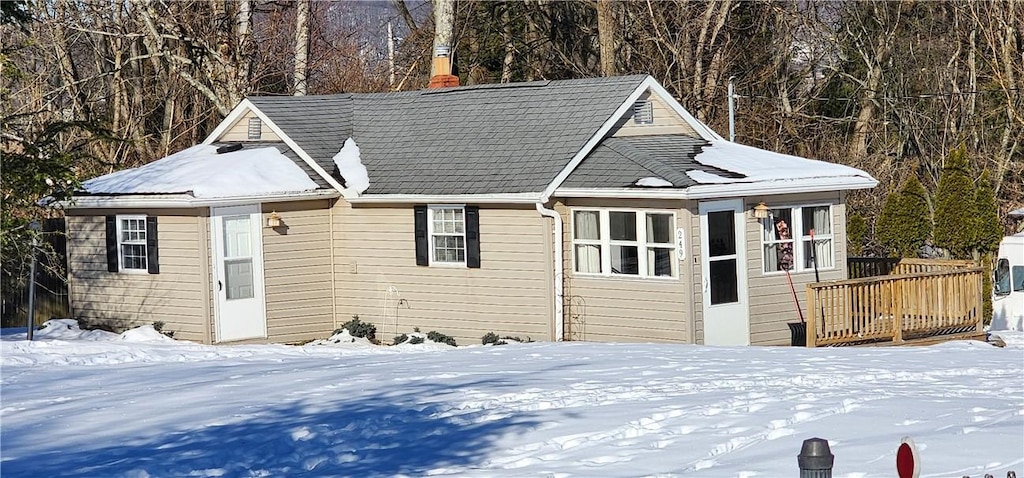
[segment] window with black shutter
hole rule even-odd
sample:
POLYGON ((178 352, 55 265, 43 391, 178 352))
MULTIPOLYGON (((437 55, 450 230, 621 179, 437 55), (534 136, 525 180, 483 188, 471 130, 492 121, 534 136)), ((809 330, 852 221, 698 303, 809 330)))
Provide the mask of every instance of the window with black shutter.
POLYGON ((463 265, 470 268, 480 268, 479 206, 434 205, 434 206, 418 206, 414 207, 415 215, 416 252, 417 265, 463 265))
POLYGON ((155 274, 159 274, 158 233, 158 222, 156 216, 134 215, 109 215, 105 217, 107 267, 109 272, 131 272, 155 274))

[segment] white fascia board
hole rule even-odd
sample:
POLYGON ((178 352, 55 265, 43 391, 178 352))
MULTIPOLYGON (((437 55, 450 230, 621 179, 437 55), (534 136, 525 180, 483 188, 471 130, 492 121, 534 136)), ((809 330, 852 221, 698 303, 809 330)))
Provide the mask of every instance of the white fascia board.
POLYGON ((738 183, 691 186, 688 190, 691 199, 707 199, 721 197, 739 197, 759 195, 792 194, 845 190, 868 189, 875 187, 878 183, 875 179, 856 176, 840 177, 805 178, 746 183, 738 183))
POLYGON ((702 185, 692 186, 686 189, 666 188, 558 188, 553 196, 562 197, 613 198, 630 199, 684 199, 693 200, 764 195, 791 194, 872 188, 877 185, 877 180, 860 177, 839 177, 837 178, 808 178, 780 181, 702 185))
POLYGON ((247 99, 243 99, 239 104, 203 142, 203 144, 210 144, 214 142, 246 111, 251 111, 258 117, 315 172, 347 199, 359 197, 357 192, 344 187, 328 173, 288 136, 274 122, 247 99))
POLYGON ((67 209, 138 208, 178 208, 217 207, 270 202, 286 202, 306 200, 335 198, 341 196, 337 191, 329 190, 318 190, 301 192, 218 198, 196 198, 188 194, 133 195, 117 196, 80 196, 71 201, 61 201, 60 207, 67 209))
POLYGON ((558 188, 553 195, 555 197, 578 198, 607 198, 630 199, 691 199, 686 189, 670 188, 558 188))
POLYGON ((572 157, 569 162, 544 190, 542 194, 541 203, 546 203, 548 199, 590 152, 602 141, 604 137, 625 113, 631 109, 633 105, 646 90, 658 82, 649 75, 627 98, 603 124, 584 146, 572 157))
POLYGON ((704 139, 708 141, 717 140, 724 140, 724 138, 718 134, 708 126, 690 114, 661 84, 654 80, 649 88, 656 94, 677 114, 681 117, 704 139))
POLYGON ((404 194, 363 195, 355 198, 345 198, 349 202, 355 204, 407 203, 436 204, 482 204, 486 203, 497 204, 534 204, 539 202, 542 194, 536 193, 510 193, 508 194, 478 194, 444 195, 404 194))

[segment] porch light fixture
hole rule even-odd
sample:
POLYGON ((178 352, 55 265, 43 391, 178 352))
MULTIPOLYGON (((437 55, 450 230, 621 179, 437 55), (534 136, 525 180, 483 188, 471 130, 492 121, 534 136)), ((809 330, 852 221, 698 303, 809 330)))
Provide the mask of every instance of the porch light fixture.
POLYGON ((764 219, 768 217, 769 213, 769 207, 762 201, 757 204, 753 209, 753 216, 757 219, 764 219))
POLYGON ((267 217, 267 227, 271 228, 275 228, 280 227, 281 223, 281 218, 279 214, 274 211, 267 217))

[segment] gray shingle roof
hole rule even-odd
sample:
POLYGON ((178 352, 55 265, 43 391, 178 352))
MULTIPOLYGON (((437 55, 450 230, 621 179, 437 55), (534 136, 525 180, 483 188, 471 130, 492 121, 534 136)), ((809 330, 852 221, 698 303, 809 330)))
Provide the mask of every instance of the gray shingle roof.
POLYGON ((251 97, 251 101, 329 173, 335 170, 331 159, 350 135, 360 148, 361 159, 368 171, 371 185, 365 194, 467 194, 541 192, 647 76, 635 76, 490 85, 406 92, 293 97, 251 97))
POLYGON ((291 139, 316 162, 330 173, 334 168, 332 158, 340 149, 345 140, 352 135, 352 94, 338 94, 333 95, 299 96, 268 96, 248 98, 258 109, 269 117, 291 139))
POLYGON ((562 186, 577 188, 631 187, 640 179, 647 177, 658 177, 671 182, 675 188, 685 188, 698 184, 686 175, 686 171, 699 170, 725 177, 739 178, 744 176, 739 174, 701 164, 694 159, 708 143, 701 139, 685 135, 651 135, 607 138, 585 158, 583 162, 570 174, 562 186))

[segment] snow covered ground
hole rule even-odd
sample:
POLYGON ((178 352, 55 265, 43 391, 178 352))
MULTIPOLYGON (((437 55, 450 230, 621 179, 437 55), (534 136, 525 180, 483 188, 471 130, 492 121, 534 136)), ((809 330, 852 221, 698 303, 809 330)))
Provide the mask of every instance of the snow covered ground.
POLYGON ((147 326, 121 335, 79 331, 73 323, 58 322, 36 333, 37 341, 24 342, 24 333, 5 333, 0 344, 0 474, 5 477, 28 476, 178 477, 183 476, 482 476, 622 477, 655 476, 784 478, 798 476, 796 456, 804 438, 827 437, 835 457, 835 478, 895 477, 895 451, 903 436, 913 437, 920 451, 922 477, 1005 476, 1008 470, 1024 473, 1024 333, 1000 332, 1009 345, 1002 349, 978 342, 955 342, 927 347, 830 348, 824 349, 575 343, 536 343, 452 348, 436 344, 379 347, 363 344, 205 346, 165 339, 147 326))

